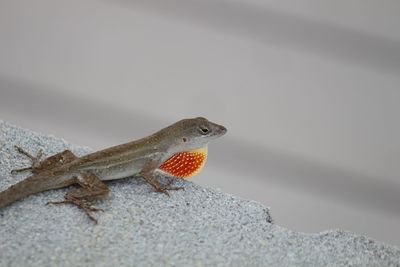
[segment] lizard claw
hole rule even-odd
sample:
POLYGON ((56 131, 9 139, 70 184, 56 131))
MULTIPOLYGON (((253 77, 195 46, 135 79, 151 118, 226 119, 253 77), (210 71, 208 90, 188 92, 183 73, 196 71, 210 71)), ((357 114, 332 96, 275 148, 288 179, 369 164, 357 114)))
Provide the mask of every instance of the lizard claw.
POLYGON ((53 204, 57 205, 60 204, 71 204, 75 205, 84 211, 86 211, 85 212, 91 221, 92 220, 96 225, 97 223, 97 219, 94 218, 90 212, 97 212, 99 211, 104 212, 104 210, 100 208, 95 207, 84 201, 76 200, 64 200, 62 201, 50 201, 46 203, 46 205, 53 204))
POLYGON ((27 168, 15 169, 11 170, 11 174, 13 175, 18 173, 30 170, 32 170, 32 167, 25 167, 27 168))
POLYGON ((184 190, 184 187, 166 187, 165 190, 184 190))
POLYGON ((171 179, 161 187, 166 190, 184 190, 184 187, 175 187, 170 185, 174 182, 174 179, 171 179))
POLYGON ((175 187, 169 186, 170 182, 169 184, 162 186, 156 189, 159 192, 166 194, 167 196, 171 196, 170 195, 168 191, 171 190, 184 190, 184 187, 175 187))
POLYGON ((14 147, 20 154, 24 155, 29 158, 31 162, 31 166, 29 167, 19 169, 15 169, 11 171, 11 174, 15 174, 21 172, 28 171, 28 170, 32 171, 39 167, 40 163, 40 160, 43 155, 43 150, 41 149, 38 151, 36 156, 33 156, 29 153, 20 147, 16 145, 14 147))
POLYGON ((94 212, 98 212, 99 211, 104 212, 104 210, 103 209, 92 206, 88 206, 87 209, 90 211, 94 212))
POLYGON ((160 192, 166 194, 169 198, 170 195, 166 189, 160 188, 156 190, 158 191, 156 192, 160 192))

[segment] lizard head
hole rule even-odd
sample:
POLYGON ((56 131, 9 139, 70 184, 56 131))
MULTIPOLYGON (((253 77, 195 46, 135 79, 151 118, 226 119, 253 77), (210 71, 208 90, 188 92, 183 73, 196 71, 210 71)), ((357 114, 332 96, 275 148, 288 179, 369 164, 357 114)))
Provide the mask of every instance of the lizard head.
POLYGON ((227 131, 225 127, 209 121, 202 117, 181 120, 167 128, 166 133, 174 140, 169 140, 168 156, 166 160, 160 165, 159 169, 166 174, 182 178, 188 178, 198 173, 204 165, 207 157, 207 146, 208 142, 225 134, 227 131))
POLYGON ((211 122, 205 118, 201 117, 185 119, 178 121, 173 129, 176 131, 172 136, 176 137, 175 138, 175 145, 180 151, 184 151, 199 148, 206 146, 208 142, 221 136, 225 134, 227 130, 224 126, 211 122))

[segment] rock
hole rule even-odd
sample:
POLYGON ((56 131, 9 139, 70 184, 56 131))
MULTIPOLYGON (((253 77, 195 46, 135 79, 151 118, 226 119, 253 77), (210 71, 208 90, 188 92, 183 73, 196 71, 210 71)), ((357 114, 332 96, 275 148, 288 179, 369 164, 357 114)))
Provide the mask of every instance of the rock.
MULTIPOLYGON (((97 202, 97 206, 103 208, 105 212, 94 214, 98 219, 98 225, 93 224, 84 213, 74 206, 64 205, 60 206, 44 205, 47 201, 60 200, 68 189, 53 190, 33 195, 0 210, 0 266, 400 266, 400 249, 345 231, 333 230, 312 234, 294 232, 271 223, 272 219, 268 208, 254 201, 245 200, 219 191, 198 186, 189 181, 179 180, 174 181, 174 186, 185 186, 185 191, 172 191, 170 197, 156 192, 140 179, 128 178, 123 180, 108 182, 111 193, 108 198, 97 202)), ((13 146, 17 144, 33 153, 42 148, 47 156, 68 148, 78 155, 86 154, 91 149, 70 144, 63 139, 39 134, 13 126, 0 120, 0 191, 22 179, 24 175, 10 176, 10 170, 29 165, 29 161, 15 151, 13 146)))

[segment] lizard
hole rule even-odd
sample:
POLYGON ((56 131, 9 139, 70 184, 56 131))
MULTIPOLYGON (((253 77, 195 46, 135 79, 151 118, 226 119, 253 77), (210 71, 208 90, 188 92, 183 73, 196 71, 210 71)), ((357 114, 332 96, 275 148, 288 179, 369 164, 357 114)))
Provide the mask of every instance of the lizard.
POLYGON ((207 143, 223 135, 228 131, 224 126, 214 123, 202 117, 183 119, 148 136, 134 141, 108 148, 78 157, 69 150, 65 150, 40 161, 43 152, 39 151, 34 157, 19 146, 15 146, 18 152, 30 158, 32 163, 30 167, 11 171, 12 174, 24 171, 31 171, 32 175, 0 192, 0 209, 27 196, 44 191, 66 187, 74 184, 80 186, 65 193, 64 200, 47 202, 47 204, 73 204, 83 210, 93 222, 98 223, 91 213, 103 210, 92 206, 94 200, 108 196, 109 190, 104 181, 133 177, 141 177, 155 190, 169 196, 168 190, 181 190, 183 187, 172 187, 170 182, 162 185, 155 176, 160 173, 170 177, 181 178, 188 178, 198 173, 203 167, 207 157, 207 143))

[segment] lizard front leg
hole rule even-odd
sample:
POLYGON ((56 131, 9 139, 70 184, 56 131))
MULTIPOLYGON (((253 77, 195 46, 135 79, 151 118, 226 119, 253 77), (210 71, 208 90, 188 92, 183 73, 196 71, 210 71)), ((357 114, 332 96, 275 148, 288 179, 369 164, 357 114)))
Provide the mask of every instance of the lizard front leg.
POLYGON ((83 210, 93 222, 97 223, 97 220, 92 216, 90 212, 104 211, 100 209, 93 206, 91 202, 97 199, 107 196, 109 192, 107 185, 102 182, 96 175, 89 173, 81 173, 77 178, 78 184, 82 187, 68 192, 64 196, 65 200, 61 201, 54 201, 46 203, 48 204, 72 204, 77 206, 83 210))
POLYGON ((11 173, 14 174, 16 173, 30 170, 33 174, 37 174, 43 171, 49 170, 60 166, 66 163, 68 163, 78 158, 69 150, 65 150, 61 152, 49 157, 41 161, 40 160, 43 153, 40 149, 36 156, 33 156, 29 153, 20 147, 15 145, 16 150, 20 153, 28 157, 31 161, 31 166, 25 168, 12 170, 11 173))
POLYGON ((146 164, 145 165, 139 175, 144 178, 145 181, 150 185, 158 192, 164 193, 165 194, 169 196, 168 190, 182 190, 185 188, 181 187, 173 187, 169 185, 172 181, 169 183, 164 185, 159 182, 154 176, 154 171, 158 168, 158 164, 159 165, 157 161, 151 160, 153 161, 150 161, 146 164))

